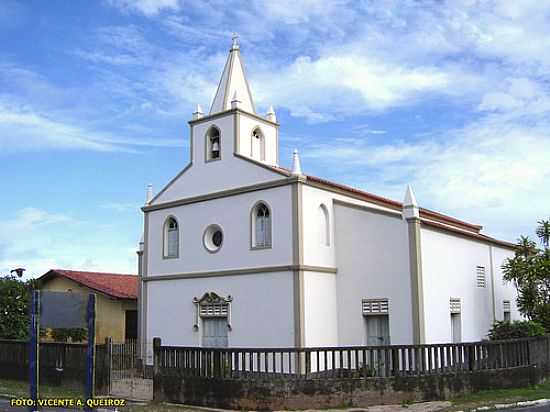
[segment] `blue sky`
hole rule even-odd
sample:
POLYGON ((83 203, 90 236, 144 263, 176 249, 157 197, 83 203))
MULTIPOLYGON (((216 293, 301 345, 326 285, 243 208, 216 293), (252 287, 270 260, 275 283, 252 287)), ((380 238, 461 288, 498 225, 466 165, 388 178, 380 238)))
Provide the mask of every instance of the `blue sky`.
POLYGON ((0 274, 16 266, 26 267, 30 275, 39 275, 54 267, 135 272, 135 251, 142 227, 141 205, 149 182, 157 191, 187 163, 188 123, 196 103, 209 107, 228 52, 232 32, 239 32, 241 48, 258 110, 263 114, 272 103, 281 124, 281 164, 288 167, 292 148, 299 148, 304 171, 400 200, 408 183, 413 184, 419 204, 485 226, 484 232, 513 242, 520 234, 530 234, 536 221, 550 216, 550 3, 537 1, 324 1, 194 1, 180 0, 28 1, 3 0, 0 5, 0 172, 3 197, 0 206, 0 274))

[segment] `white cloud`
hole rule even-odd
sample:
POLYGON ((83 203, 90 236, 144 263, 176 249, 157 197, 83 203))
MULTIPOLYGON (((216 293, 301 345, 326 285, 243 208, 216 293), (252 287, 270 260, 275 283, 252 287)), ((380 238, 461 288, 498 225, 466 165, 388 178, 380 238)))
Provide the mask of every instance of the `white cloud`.
POLYGON ((180 0, 108 0, 108 3, 124 11, 133 11, 138 12, 150 17, 158 14, 164 11, 178 11, 180 8, 180 0))
POLYGON ((432 135, 416 142, 394 141, 379 146, 364 139, 334 139, 328 143, 306 146, 302 152, 306 172, 309 159, 325 168, 348 178, 348 182, 373 192, 401 199, 406 183, 412 183, 421 205, 484 224, 489 232, 513 240, 521 233, 525 233, 538 219, 547 218, 550 195, 550 170, 547 165, 550 158, 550 126, 544 122, 528 126, 519 124, 505 115, 492 115, 459 129, 447 131, 442 135, 432 135))
POLYGON ((135 250, 129 242, 127 234, 121 233, 117 226, 106 224, 99 224, 83 221, 61 213, 51 212, 39 208, 29 207, 17 211, 13 216, 7 215, 0 222, 0 274, 6 274, 15 267, 22 267, 27 269, 26 273, 28 277, 40 276, 51 268, 58 268, 135 273, 135 250))
POLYGON ((0 150, 4 152, 47 150, 81 150, 104 151, 135 151, 138 146, 180 146, 184 143, 176 139, 152 138, 140 138, 114 136, 110 133, 100 132, 64 121, 54 119, 44 114, 35 111, 27 106, 16 105, 5 102, 0 97, 0 150))
POLYGON ((321 56, 317 61, 303 55, 274 75, 271 71, 257 74, 253 78, 260 92, 255 92, 259 102, 266 104, 270 102, 286 107, 295 115, 322 120, 321 116, 328 114, 327 120, 331 120, 335 116, 349 115, 372 110, 382 110, 408 104, 419 99, 429 93, 445 90, 450 80, 448 74, 436 67, 424 66, 412 67, 389 65, 374 59, 355 54, 321 56))

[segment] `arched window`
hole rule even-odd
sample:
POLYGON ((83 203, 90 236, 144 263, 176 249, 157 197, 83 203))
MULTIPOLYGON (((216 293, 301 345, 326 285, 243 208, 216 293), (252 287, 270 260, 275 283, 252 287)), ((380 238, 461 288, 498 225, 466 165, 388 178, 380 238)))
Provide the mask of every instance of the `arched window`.
POLYGON ((318 224, 319 230, 320 240, 321 244, 326 246, 330 246, 330 226, 329 213, 327 208, 323 203, 319 207, 319 226, 318 224))
POLYGON ((221 159, 221 143, 220 132, 218 128, 212 125, 208 130, 206 134, 206 161, 221 159))
POLYGON ((164 258, 177 258, 179 254, 179 227, 177 221, 173 217, 169 217, 166 221, 164 227, 164 258))
POLYGON ((258 159, 261 161, 265 161, 266 154, 265 151, 265 137, 260 128, 258 127, 253 130, 252 134, 251 145, 251 157, 258 159))
POLYGON ((271 215, 270 210, 266 204, 260 201, 252 210, 252 248, 268 248, 272 246, 271 237, 271 215))

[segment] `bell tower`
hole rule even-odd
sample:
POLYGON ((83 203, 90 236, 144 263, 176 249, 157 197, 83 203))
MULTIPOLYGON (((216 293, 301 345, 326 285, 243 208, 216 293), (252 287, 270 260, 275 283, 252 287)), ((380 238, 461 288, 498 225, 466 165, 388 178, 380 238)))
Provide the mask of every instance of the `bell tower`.
POLYGON ((217 160, 222 160, 229 155, 236 155, 274 166, 278 165, 278 130, 279 126, 272 105, 263 117, 257 114, 250 86, 248 82, 237 36, 235 33, 232 38, 232 43, 226 63, 208 114, 205 115, 199 105, 193 114, 193 118, 190 122, 192 139, 192 156, 195 162, 201 158, 198 148, 204 147, 204 161, 209 162, 217 160))

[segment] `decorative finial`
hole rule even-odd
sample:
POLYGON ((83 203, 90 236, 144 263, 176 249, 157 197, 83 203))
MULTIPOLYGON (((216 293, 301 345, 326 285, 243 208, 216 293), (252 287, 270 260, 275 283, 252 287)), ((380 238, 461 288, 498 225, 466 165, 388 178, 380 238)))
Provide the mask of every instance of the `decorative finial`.
POLYGON ((293 154, 292 165, 291 174, 294 175, 303 175, 301 167, 301 164, 299 154, 297 149, 294 149, 293 154))
POLYGON ((233 32, 232 35, 232 44, 231 51, 235 50, 239 50, 238 37, 239 37, 237 33, 235 32, 233 32))
POLYGON ((139 252, 143 252, 144 250, 144 236, 143 233, 139 241, 138 246, 138 250, 139 252))
POLYGON ((152 184, 148 184, 147 186, 146 197, 146 205, 150 203, 153 198, 153 186, 152 184))
POLYGON ((272 105, 270 105, 268 110, 266 114, 266 119, 270 121, 275 122, 277 121, 274 109, 272 105))
POLYGON ((407 219, 419 218, 419 210, 417 202, 413 191, 411 185, 407 185, 405 196, 403 203, 403 218, 409 220, 407 219))
POLYGON ((238 96, 238 92, 236 88, 233 97, 231 101, 231 107, 232 109, 239 108, 241 104, 241 101, 238 96))
POLYGON ((199 105, 201 104, 197 104, 195 112, 194 112, 192 117, 193 119, 194 120, 202 118, 204 114, 201 106, 199 105))

